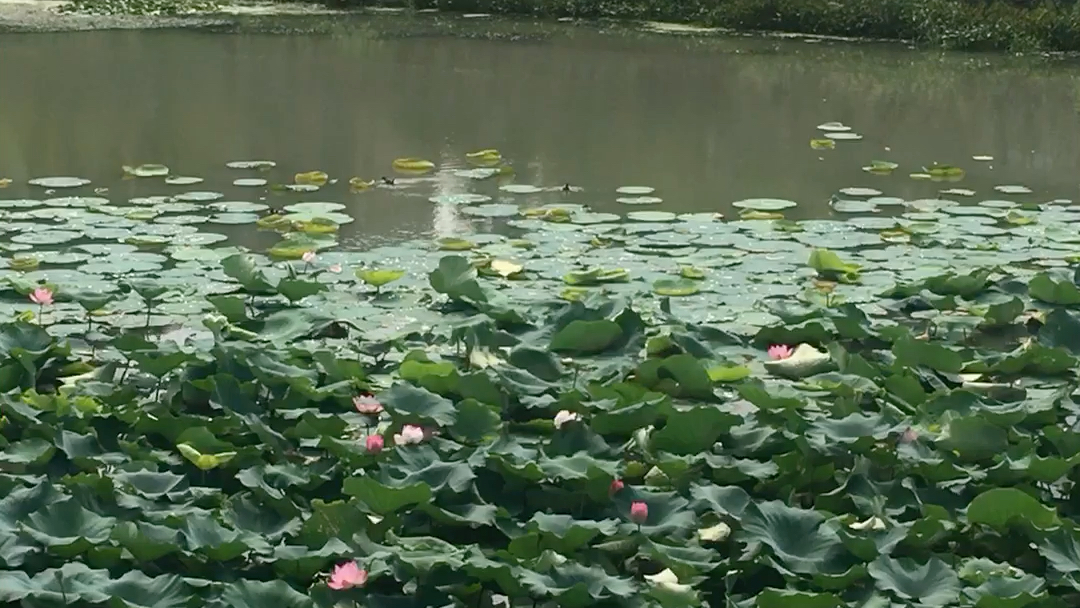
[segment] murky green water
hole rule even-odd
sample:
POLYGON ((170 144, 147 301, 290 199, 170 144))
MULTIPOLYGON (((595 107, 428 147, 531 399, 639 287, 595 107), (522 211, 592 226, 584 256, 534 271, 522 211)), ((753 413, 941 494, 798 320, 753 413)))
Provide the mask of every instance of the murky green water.
MULTIPOLYGON (((941 189, 959 187, 976 191, 970 202, 1001 197, 994 185, 1021 184, 1032 188, 1031 201, 1080 198, 1080 66, 1064 62, 913 52, 894 46, 735 38, 701 40, 567 25, 369 17, 280 21, 272 29, 293 32, 121 31, 0 36, 0 176, 14 180, 0 198, 44 197, 25 180, 48 175, 78 175, 105 189, 115 205, 135 196, 175 194, 190 189, 219 191, 226 201, 337 201, 357 220, 341 229, 342 242, 353 244, 433 233, 439 237, 489 229, 490 224, 428 201, 433 195, 477 192, 520 203, 571 201, 609 212, 637 211, 615 201, 619 185, 650 185, 663 202, 650 208, 679 212, 712 211, 733 215, 732 202, 751 197, 788 198, 799 203, 787 217, 830 217, 829 198, 842 188, 863 185, 903 199, 936 198, 941 189), (570 182, 583 192, 514 196, 498 191, 498 180, 479 182, 456 176, 470 150, 497 147, 518 172, 513 182, 548 187, 570 182), (309 195, 231 186, 243 173, 226 169, 227 161, 253 158, 275 159, 269 180, 288 183, 295 172, 320 169, 341 180, 309 195), (397 186, 350 194, 347 178, 392 175, 391 160, 403 156, 424 157, 441 166, 437 174, 397 186), (178 174, 204 177, 205 183, 186 188, 149 180, 121 181, 121 164, 164 163, 178 174), (808 145, 826 120, 848 124, 864 138, 818 152, 808 145), (965 168, 965 180, 953 185, 912 180, 907 175, 935 161, 965 168), (876 177, 861 170, 872 158, 900 163, 893 175, 876 177), (992 155, 993 162, 973 162, 972 155, 992 155)), ((245 226, 225 225, 213 228, 257 247, 276 241, 245 226)))

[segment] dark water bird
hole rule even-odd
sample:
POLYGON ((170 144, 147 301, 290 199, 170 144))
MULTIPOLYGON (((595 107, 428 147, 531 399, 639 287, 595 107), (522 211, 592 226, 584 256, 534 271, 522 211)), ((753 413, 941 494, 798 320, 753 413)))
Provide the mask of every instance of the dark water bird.
POLYGON ((566 183, 562 186, 561 190, 564 192, 570 192, 574 190, 574 187, 570 185, 572 184, 566 183))
POLYGON ((395 180, 396 179, 383 176, 384 177, 380 177, 381 182, 385 185, 393 185, 395 184, 395 180))

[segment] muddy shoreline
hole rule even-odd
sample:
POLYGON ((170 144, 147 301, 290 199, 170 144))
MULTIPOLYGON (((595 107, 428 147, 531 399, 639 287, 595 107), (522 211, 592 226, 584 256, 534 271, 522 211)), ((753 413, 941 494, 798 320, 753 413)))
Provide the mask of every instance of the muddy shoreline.
POLYGON ((216 13, 174 16, 170 15, 102 15, 72 14, 61 12, 62 7, 69 4, 68 0, 0 0, 0 32, 40 32, 85 31, 117 29, 145 29, 191 27, 201 27, 232 24, 240 16, 273 16, 341 14, 348 11, 337 11, 317 4, 305 3, 249 3, 223 5, 216 13))

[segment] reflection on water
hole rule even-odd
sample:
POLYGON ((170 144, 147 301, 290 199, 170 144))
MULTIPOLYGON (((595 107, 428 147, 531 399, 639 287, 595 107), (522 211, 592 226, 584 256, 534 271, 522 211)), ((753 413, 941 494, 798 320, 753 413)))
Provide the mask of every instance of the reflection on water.
POLYGON ((367 16, 338 21, 329 30, 311 34, 122 31, 0 36, 0 177, 15 178, 2 197, 28 196, 27 177, 77 174, 109 188, 114 199, 179 191, 156 181, 119 182, 120 165, 160 161, 179 173, 208 178, 200 189, 220 189, 231 200, 273 198, 341 201, 358 221, 342 230, 352 243, 426 233, 446 237, 489 224, 427 200, 433 195, 478 192, 504 199, 495 182, 478 183, 450 174, 472 149, 496 147, 516 166, 519 182, 551 187, 570 182, 586 188, 581 194, 549 193, 535 200, 581 202, 603 211, 627 211, 613 190, 620 185, 652 185, 667 211, 731 211, 730 202, 749 197, 788 198, 801 204, 789 217, 828 216, 827 200, 841 187, 868 186, 905 198, 933 197, 944 185, 911 181, 906 174, 934 161, 965 166, 969 175, 960 185, 990 199, 996 184, 1024 184, 1034 189, 1033 200, 1080 197, 1075 171, 1080 165, 1080 114, 1077 103, 1080 73, 1076 65, 957 55, 918 54, 894 47, 834 45, 755 39, 705 40, 598 31, 581 27, 487 22, 470 25, 367 16), (270 158, 280 163, 267 178, 286 182, 294 172, 321 169, 342 180, 313 195, 277 195, 229 185, 240 174, 223 167, 228 160, 270 158), (353 174, 373 179, 390 172, 391 159, 416 155, 437 161, 445 169, 427 178, 351 195, 345 183, 353 174), (866 137, 860 142, 840 142, 834 151, 813 151, 808 144, 819 122, 841 120, 866 137), (896 161, 902 167, 890 177, 871 176, 859 169, 873 159, 896 161), (527 34, 522 41, 476 34, 504 30, 527 34), (994 155, 993 163, 972 163, 972 154, 994 155))

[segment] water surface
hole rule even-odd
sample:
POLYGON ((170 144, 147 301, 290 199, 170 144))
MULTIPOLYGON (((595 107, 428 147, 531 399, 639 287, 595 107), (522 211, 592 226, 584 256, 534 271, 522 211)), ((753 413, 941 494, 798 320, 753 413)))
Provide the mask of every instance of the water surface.
MULTIPOLYGON (((829 199, 844 186, 869 186, 902 198, 935 198, 943 188, 960 187, 977 191, 971 202, 998 197, 994 185, 1023 184, 1035 190, 1026 200, 1080 199, 1080 68, 1069 62, 910 51, 899 46, 746 38, 699 39, 566 24, 465 20, 426 15, 411 18, 362 16, 347 18, 297 18, 229 31, 115 31, 0 35, 0 176, 14 179, 0 198, 43 197, 26 179, 48 175, 77 175, 93 180, 116 203, 133 196, 182 192, 157 180, 121 181, 121 164, 164 163, 176 173, 207 178, 197 189, 222 191, 228 200, 325 200, 345 203, 357 221, 342 228, 342 240, 352 245, 434 233, 442 237, 490 227, 427 200, 434 194, 474 191, 525 203, 571 201, 602 211, 627 212, 614 191, 621 185, 652 185, 664 211, 733 213, 732 202, 756 196, 797 200, 788 217, 830 217, 829 199), (548 193, 527 199, 499 193, 497 181, 479 183, 451 175, 470 150, 497 147, 517 170, 516 182, 550 187, 569 182, 585 189, 577 194, 548 193), (229 160, 275 159, 270 181, 290 181, 294 172, 319 169, 342 181, 313 194, 278 194, 230 185, 240 174, 224 167, 229 160), (433 177, 403 186, 351 194, 344 182, 351 176, 391 175, 390 160, 403 156, 427 157, 442 167, 433 177), (813 151, 808 144, 824 121, 843 121, 865 137, 859 142, 839 142, 835 150, 813 151), (932 161, 962 166, 968 175, 957 185, 913 181, 907 175, 932 161), (861 171, 872 158, 897 162, 901 168, 886 178, 861 171), (974 162, 972 155, 993 155, 994 162, 974 162)), ((223 230, 257 247, 268 242, 250 230, 224 226, 223 230)))

